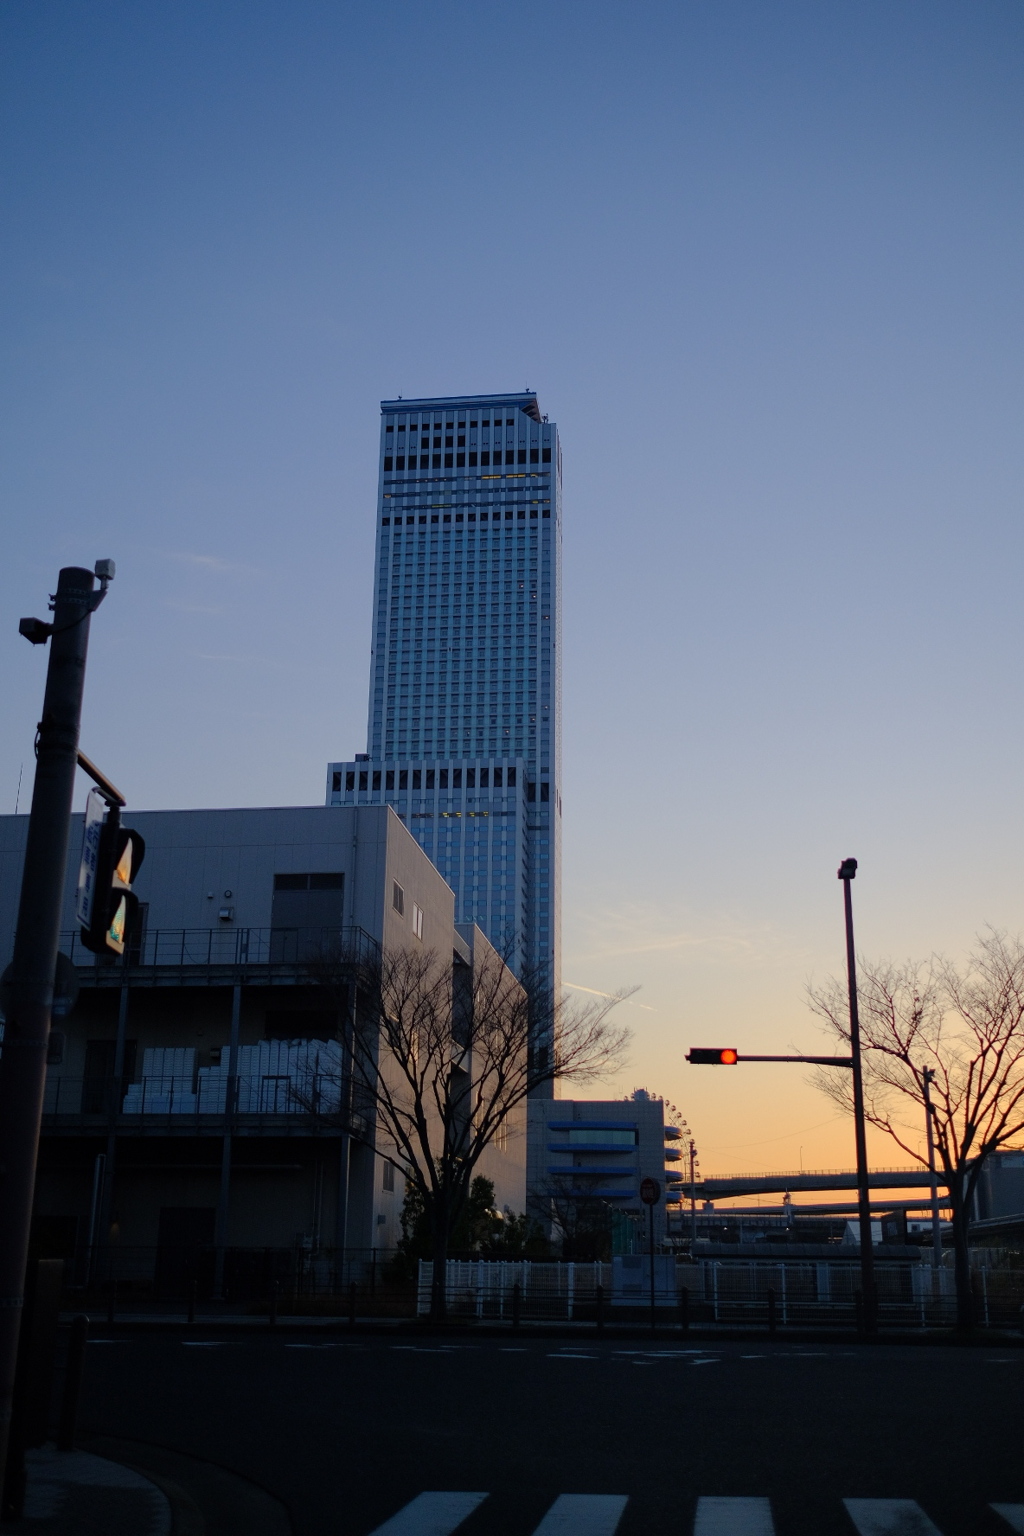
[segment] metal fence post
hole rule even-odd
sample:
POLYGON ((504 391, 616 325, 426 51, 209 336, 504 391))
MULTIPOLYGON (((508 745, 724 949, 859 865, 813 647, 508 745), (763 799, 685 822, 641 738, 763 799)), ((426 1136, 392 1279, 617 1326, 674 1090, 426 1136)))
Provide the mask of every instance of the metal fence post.
POLYGON ((83 1313, 73 1318, 71 1323, 56 1445, 58 1451, 67 1452, 74 1450, 77 1415, 84 1364, 89 1324, 89 1318, 83 1313))

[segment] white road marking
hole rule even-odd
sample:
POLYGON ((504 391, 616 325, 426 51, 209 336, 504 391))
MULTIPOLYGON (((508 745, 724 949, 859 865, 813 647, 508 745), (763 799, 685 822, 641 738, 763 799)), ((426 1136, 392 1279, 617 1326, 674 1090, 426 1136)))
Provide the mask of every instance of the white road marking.
POLYGON ((628 1500, 626 1495, 585 1495, 561 1495, 547 1512, 534 1532, 534 1536, 613 1536, 628 1500))
POLYGON ((182 1347, 213 1348, 224 1347, 227 1341, 195 1341, 181 1340, 182 1347))
POLYGON ((937 1528, 915 1501, 906 1499, 844 1499, 843 1503, 860 1536, 941 1536, 937 1528))
POLYGON ((419 1495, 373 1532, 371 1536, 450 1536, 489 1495, 485 1493, 453 1492, 427 1492, 419 1495))
POLYGON ((1024 1504, 993 1503, 989 1506, 998 1514, 1018 1533, 1024 1533, 1024 1504))
POLYGON ((698 1500, 693 1536, 775 1536, 769 1500, 761 1497, 703 1497, 698 1500))

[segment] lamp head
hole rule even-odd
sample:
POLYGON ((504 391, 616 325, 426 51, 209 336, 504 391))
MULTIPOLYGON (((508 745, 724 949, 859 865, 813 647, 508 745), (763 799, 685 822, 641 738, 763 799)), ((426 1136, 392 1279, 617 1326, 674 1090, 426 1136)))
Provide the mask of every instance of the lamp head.
POLYGON ((855 878, 858 865, 858 861, 854 858, 848 858, 843 860, 837 873, 840 880, 849 880, 855 878))

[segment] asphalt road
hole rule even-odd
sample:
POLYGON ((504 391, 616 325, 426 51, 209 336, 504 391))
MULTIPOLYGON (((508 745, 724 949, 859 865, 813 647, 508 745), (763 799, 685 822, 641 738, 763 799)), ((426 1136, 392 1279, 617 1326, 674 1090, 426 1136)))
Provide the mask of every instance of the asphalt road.
MULTIPOLYGON (((1024 1506, 1024 1349, 991 1347, 812 1345, 762 1340, 700 1347, 693 1342, 401 1339, 373 1336, 327 1341, 277 1334, 220 1340, 186 1334, 97 1338, 90 1344, 82 1422, 88 1432, 159 1444, 222 1465, 268 1489, 288 1506, 297 1536, 367 1536, 424 1492, 486 1494, 459 1528, 459 1536, 530 1536, 562 1494, 619 1496, 620 1502, 562 1504, 543 1536, 621 1536, 703 1536, 815 1536, 835 1532, 1005 1536, 1013 1527, 988 1507, 995 1501, 1024 1506), (770 1504, 702 1505, 700 1498, 770 1499, 770 1504), (914 1501, 909 1505, 844 1506, 845 1499, 914 1501)), ((435 1503, 418 1507, 387 1536, 445 1536, 460 1507, 435 1503)))

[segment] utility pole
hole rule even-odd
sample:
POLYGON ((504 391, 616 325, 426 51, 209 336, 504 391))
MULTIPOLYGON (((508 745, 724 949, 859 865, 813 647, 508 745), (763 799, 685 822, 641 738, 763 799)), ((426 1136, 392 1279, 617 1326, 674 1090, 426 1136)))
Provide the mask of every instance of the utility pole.
POLYGON ((98 561, 95 572, 101 587, 96 592, 94 573, 77 567, 62 568, 52 603, 53 622, 23 618, 19 631, 34 644, 51 643, 42 715, 37 732, 35 777, 27 838, 3 1048, 0 1057, 0 1490, 4 1485, 27 1260, 53 994, 76 767, 90 619, 114 574, 113 561, 98 561))
POLYGON ((858 866, 856 858, 843 859, 837 877, 843 882, 848 978, 851 1057, 853 1087, 859 1218, 861 1283, 865 1332, 872 1335, 876 1330, 876 1307, 869 1178, 866 1145, 864 1102, 851 887, 858 866))
POLYGON ((696 1147, 692 1136, 689 1143, 690 1203, 691 1229, 691 1256, 693 1253, 697 1238, 696 1189, 695 1185, 696 1147))

